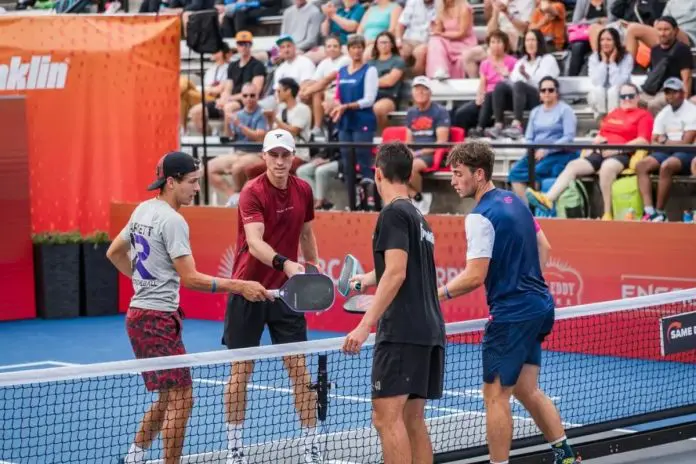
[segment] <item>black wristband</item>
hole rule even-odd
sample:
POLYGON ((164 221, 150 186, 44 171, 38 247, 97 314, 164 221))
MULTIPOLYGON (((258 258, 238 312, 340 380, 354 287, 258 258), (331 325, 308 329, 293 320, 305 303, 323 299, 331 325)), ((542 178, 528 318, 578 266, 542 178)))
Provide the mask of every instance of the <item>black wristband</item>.
POLYGON ((279 254, 276 254, 273 259, 272 262, 272 266, 275 270, 282 271, 284 270, 284 264, 287 259, 289 259, 279 254))

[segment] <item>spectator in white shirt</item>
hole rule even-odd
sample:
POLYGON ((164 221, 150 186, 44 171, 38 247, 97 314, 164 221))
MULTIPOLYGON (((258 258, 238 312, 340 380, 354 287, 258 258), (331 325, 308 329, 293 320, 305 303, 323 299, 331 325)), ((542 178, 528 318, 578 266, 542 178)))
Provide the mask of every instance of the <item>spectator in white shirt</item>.
MULTIPOLYGON (((486 35, 489 36, 493 31, 500 30, 508 35, 511 47, 511 51, 517 51, 519 39, 525 32, 529 25, 531 16, 535 9, 536 5, 536 0, 492 0, 492 13, 487 25, 486 35)), ((487 52, 483 46, 477 46, 465 50, 462 55, 462 61, 464 64, 465 73, 471 78, 478 77, 480 63, 487 58, 487 52)))
MULTIPOLYGON (((287 77, 291 78, 299 84, 301 89, 313 78, 316 68, 313 62, 308 58, 297 53, 297 48, 291 35, 282 35, 276 40, 276 44, 279 48, 279 56, 283 61, 281 65, 275 70, 273 90, 277 90, 280 79, 287 77)), ((259 102, 260 106, 267 112, 274 113, 276 108, 276 100, 275 95, 269 95, 259 102)))
POLYGON ((485 132, 487 136, 493 138, 503 136, 515 139, 521 138, 524 134, 522 123, 524 111, 529 111, 540 104, 538 86, 541 79, 548 76, 556 78, 561 74, 557 61, 547 50, 547 45, 542 33, 538 30, 529 30, 525 36, 523 57, 516 62, 509 80, 503 80, 496 85, 492 95, 492 100, 495 123, 493 127, 485 132), (509 128, 504 129, 504 114, 505 110, 513 110, 514 118, 509 128))
MULTIPOLYGON (((692 163, 695 156, 694 151, 688 152, 654 152, 637 163, 636 170, 638 185, 644 204, 644 221, 663 222, 667 220, 665 210, 673 175, 688 175, 692 163), (649 174, 659 170, 659 177, 656 202, 653 207, 652 184, 649 174)), ((692 145, 696 139, 696 105, 685 99, 686 94, 683 81, 671 76, 662 86, 667 104, 657 115, 653 127, 653 138, 652 143, 656 145, 692 145)))
POLYGON ((619 92, 622 85, 630 81, 634 65, 632 54, 627 53, 620 40, 619 32, 613 28, 606 28, 599 34, 599 50, 590 56, 588 64, 588 75, 592 84, 592 89, 588 95, 588 100, 597 119, 603 118, 606 114, 619 107, 619 92))
POLYGON ((312 132, 315 137, 323 135, 322 129, 325 113, 324 108, 324 104, 333 102, 333 97, 335 94, 335 86, 337 73, 340 68, 349 64, 351 59, 348 56, 341 53, 341 45, 338 37, 331 35, 326 38, 324 45, 325 52, 327 56, 318 65, 311 81, 308 81, 304 87, 300 92, 300 97, 303 101, 312 102, 312 108, 314 123, 312 132))
POLYGON ((424 74, 426 62, 427 46, 431 24, 436 18, 435 0, 407 0, 403 11, 400 16, 395 33, 397 45, 400 49, 401 56, 408 65, 412 65, 412 73, 417 76, 424 74))

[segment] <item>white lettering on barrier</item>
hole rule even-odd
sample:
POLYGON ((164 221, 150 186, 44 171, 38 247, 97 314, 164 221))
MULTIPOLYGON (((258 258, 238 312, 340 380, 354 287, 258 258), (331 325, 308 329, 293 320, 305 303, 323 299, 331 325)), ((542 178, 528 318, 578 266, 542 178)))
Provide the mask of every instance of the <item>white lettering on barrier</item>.
POLYGON ((65 88, 69 67, 68 61, 62 62, 51 62, 51 56, 47 55, 45 56, 32 56, 29 62, 23 63, 21 57, 15 56, 11 57, 9 64, 0 64, 0 90, 28 90, 51 89, 61 89, 65 88))

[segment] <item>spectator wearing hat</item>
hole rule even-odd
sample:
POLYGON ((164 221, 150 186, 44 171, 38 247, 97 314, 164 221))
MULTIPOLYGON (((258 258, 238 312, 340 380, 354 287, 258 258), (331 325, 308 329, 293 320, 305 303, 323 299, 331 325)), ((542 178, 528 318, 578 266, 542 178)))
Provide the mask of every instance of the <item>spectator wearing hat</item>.
POLYGON ((297 48, 302 53, 306 52, 314 48, 319 46, 321 24, 323 20, 323 15, 316 5, 305 0, 294 0, 294 3, 283 12, 281 27, 281 36, 289 35, 297 48))
MULTIPOLYGON (((694 156, 694 152, 661 152, 657 150, 636 164, 636 170, 639 189, 643 200, 644 208, 643 221, 662 222, 666 221, 665 208, 668 198, 673 176, 681 174, 688 175, 694 156), (653 202, 650 174, 659 170, 659 177, 656 203, 653 202)), ((662 87, 667 104, 656 116, 653 130, 652 143, 656 145, 692 145, 696 139, 696 105, 685 99, 686 95, 684 83, 674 76, 666 80, 662 87)))
MULTIPOLYGON (((302 90, 312 79, 316 69, 315 64, 307 57, 298 53, 298 49, 292 36, 287 34, 283 34, 276 40, 276 44, 279 48, 279 55, 282 61, 274 73, 274 80, 273 91, 277 89, 279 81, 283 78, 291 78, 299 84, 302 90)), ((261 100, 261 105, 267 113, 275 113, 276 105, 276 100, 275 95, 270 95, 261 100)))
POLYGON ((247 30, 252 25, 256 23, 259 18, 279 14, 280 4, 275 0, 221 0, 223 1, 215 6, 219 14, 221 28, 221 32, 224 37, 234 37, 237 32, 247 30))
MULTIPOLYGON (((234 151, 227 155, 217 156, 208 163, 208 169, 212 186, 227 196, 229 206, 235 206, 239 198, 239 193, 245 182, 245 168, 257 161, 259 154, 250 153, 247 148, 234 151), (231 173, 233 184, 229 184, 223 176, 231 173)), ((245 142, 249 143, 262 141, 268 129, 268 125, 262 109, 258 102, 258 92, 255 85, 248 83, 242 87, 243 108, 230 117, 230 131, 235 142, 245 142)))
MULTIPOLYGON (((219 120, 224 119, 224 135, 230 135, 229 124, 231 115, 242 108, 243 104, 242 86, 250 82, 256 87, 258 95, 263 90, 266 76, 266 70, 262 62, 252 56, 251 52, 253 41, 253 35, 247 31, 239 31, 235 37, 236 45, 239 55, 239 59, 229 64, 223 89, 218 99, 206 102, 205 106, 207 113, 207 117, 211 120, 219 120)), ((198 131, 202 132, 202 115, 204 104, 194 105, 190 112, 191 119, 198 131)), ((227 46, 225 41, 223 46, 227 46)))
MULTIPOLYGON (((231 56, 231 51, 227 43, 222 42, 221 50, 211 56, 212 66, 208 67, 203 78, 205 97, 205 104, 214 104, 215 100, 224 92, 225 83, 229 70, 229 63, 231 56)), ((181 128, 185 129, 187 116, 192 109, 196 107, 202 107, 203 97, 202 93, 190 79, 184 76, 180 76, 180 108, 181 128)), ((198 118, 194 123, 198 131, 202 131, 202 119, 198 118)))
MULTIPOLYGON (((675 19, 667 15, 655 20, 654 27, 657 32, 659 43, 651 48, 650 55, 651 68, 648 74, 648 79, 652 78, 653 73, 661 71, 657 66, 664 60, 668 60, 665 72, 659 76, 654 76, 664 79, 660 85, 670 78, 680 79, 684 84, 683 92, 687 99, 691 94, 692 86, 693 58, 690 47, 677 39, 679 28, 675 19)), ((663 92, 658 92, 653 95, 647 92, 645 87, 642 99, 654 115, 664 108, 667 103, 663 92)))
MULTIPOLYGON (((415 105, 408 109, 406 117, 407 137, 406 143, 439 144, 448 143, 451 123, 448 111, 436 102, 432 102, 432 89, 430 80, 424 76, 418 76, 413 80, 412 89, 412 98, 415 105)), ((434 148, 421 148, 414 151, 414 156, 411 179, 409 184, 414 203, 423 214, 428 214, 432 201, 432 193, 422 193, 422 171, 434 167, 434 148)), ((444 156, 440 163, 443 167, 445 161, 444 156)))

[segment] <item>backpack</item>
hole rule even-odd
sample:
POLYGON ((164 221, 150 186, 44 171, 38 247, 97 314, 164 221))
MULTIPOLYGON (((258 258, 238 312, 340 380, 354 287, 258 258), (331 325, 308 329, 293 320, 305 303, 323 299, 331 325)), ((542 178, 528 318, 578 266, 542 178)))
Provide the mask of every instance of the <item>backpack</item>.
POLYGON ((590 203, 587 191, 583 183, 578 180, 574 180, 564 192, 560 196, 556 202, 556 213, 558 218, 590 218, 590 203))
POLYGON ((632 210, 634 217, 638 217, 643 211, 643 202, 640 192, 638 188, 637 177, 634 175, 620 178, 615 181, 612 186, 612 207, 614 218, 620 220, 625 219, 630 210, 632 210))

